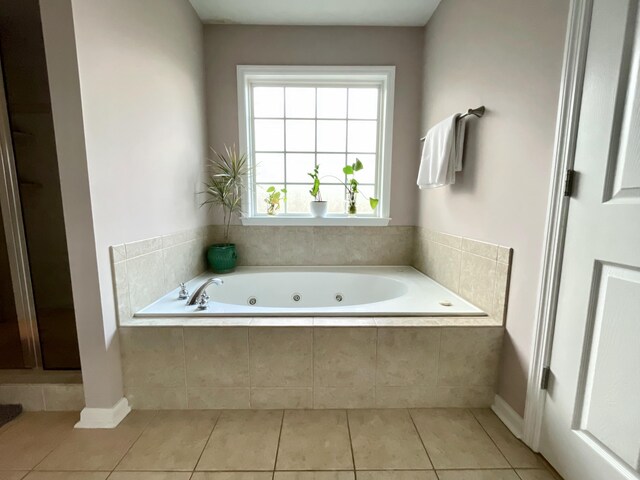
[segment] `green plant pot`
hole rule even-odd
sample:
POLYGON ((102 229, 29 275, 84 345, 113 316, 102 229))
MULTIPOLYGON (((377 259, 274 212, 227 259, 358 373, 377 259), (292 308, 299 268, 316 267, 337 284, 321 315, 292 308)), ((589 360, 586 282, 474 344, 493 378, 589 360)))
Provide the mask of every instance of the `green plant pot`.
POLYGON ((207 251, 207 257, 208 263, 212 270, 217 273, 228 273, 234 271, 236 267, 237 259, 236 245, 232 243, 227 243, 223 244, 215 244, 210 246, 207 251))

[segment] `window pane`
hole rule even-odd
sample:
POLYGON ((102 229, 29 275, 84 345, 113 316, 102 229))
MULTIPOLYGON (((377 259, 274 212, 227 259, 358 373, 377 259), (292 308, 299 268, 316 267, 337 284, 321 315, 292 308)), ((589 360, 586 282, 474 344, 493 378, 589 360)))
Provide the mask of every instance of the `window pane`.
POLYGON ((376 119, 378 112, 378 89, 372 88, 351 88, 349 91, 348 112, 349 118, 360 119, 376 119))
POLYGON ((312 172, 315 165, 315 154, 286 154, 286 179, 287 183, 291 182, 296 183, 305 182, 310 182, 311 180, 307 173, 312 172))
POLYGON ((318 118, 346 118, 347 96, 347 88, 318 88, 317 91, 318 118))
POLYGON ((282 118, 284 113, 284 87, 254 87, 253 92, 253 113, 254 117, 277 117, 282 118))
POLYGON ((313 200, 309 192, 311 188, 311 184, 306 185, 290 185, 287 189, 287 213, 294 214, 308 214, 310 211, 309 203, 313 200))
POLYGON ((255 156, 255 163, 256 183, 284 183, 284 154, 276 153, 257 153, 255 156))
POLYGON ((346 121, 340 120, 318 120, 317 125, 317 151, 332 152, 340 152, 345 151, 346 145, 346 121))
MULTIPOLYGON (((281 184, 268 184, 256 184, 256 212, 262 214, 266 214, 267 212, 268 204, 266 200, 268 196, 267 189, 273 185, 278 191, 285 187, 281 184)), ((276 211, 281 214, 285 212, 285 203, 281 199, 280 205, 280 209, 276 211)), ((282 199, 282 193, 281 196, 282 199)))
POLYGON ((317 154, 317 163, 320 167, 319 172, 321 178, 321 182, 334 183, 338 181, 337 179, 344 182, 344 174, 342 170, 346 164, 345 154, 317 154), (337 178, 331 178, 332 176, 337 178), (327 177, 329 178, 322 178, 327 177))
POLYGON ((315 118, 315 88, 308 88, 288 87, 285 89, 286 103, 286 116, 296 118, 315 118))
POLYGON ((348 152, 376 152, 377 136, 377 121, 348 121, 348 152))
POLYGON ((376 170, 375 155, 369 154, 349 154, 348 157, 348 164, 352 164, 356 162, 356 159, 359 159, 363 165, 363 169, 355 173, 355 176, 359 183, 367 183, 374 184, 376 180, 376 170))
POLYGON ((360 193, 357 196, 356 205, 358 214, 375 214, 376 210, 371 209, 369 198, 374 196, 374 187, 371 185, 360 185, 359 188, 360 193))
POLYGON ((346 212, 345 203, 345 187, 341 185, 323 185, 321 188, 323 199, 328 202, 328 212, 336 214, 343 214, 346 212))
POLYGON ((315 120, 286 120, 286 147, 287 151, 315 151, 315 120))
POLYGON ((255 138, 255 151, 284 151, 284 120, 254 120, 255 138))

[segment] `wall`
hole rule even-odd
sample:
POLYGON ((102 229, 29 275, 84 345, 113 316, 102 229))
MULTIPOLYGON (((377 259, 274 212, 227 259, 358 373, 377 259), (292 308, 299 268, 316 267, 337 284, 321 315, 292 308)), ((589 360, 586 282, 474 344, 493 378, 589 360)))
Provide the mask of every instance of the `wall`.
MULTIPOLYGON (((83 149, 72 154, 86 156, 86 175, 89 189, 76 196, 76 186, 63 182, 63 199, 66 214, 69 199, 91 205, 87 214, 91 221, 91 227, 70 223, 67 236, 93 229, 93 238, 81 248, 90 256, 95 256, 98 292, 91 286, 89 293, 100 307, 99 316, 78 317, 79 331, 83 329, 88 337, 85 343, 80 333, 81 355, 88 407, 110 407, 122 394, 114 301, 108 246, 199 226, 206 223, 206 212, 199 210, 196 192, 204 163, 206 140, 205 135, 203 47, 202 25, 189 3, 181 0, 113 0, 106 2, 95 0, 72 1, 72 22, 55 8, 64 9, 66 3, 43 0, 41 5, 47 42, 47 22, 52 37, 63 35, 62 27, 74 32, 72 51, 76 51, 84 142, 83 149), (87 367, 94 363, 102 365, 90 373, 87 367)), ((74 298, 89 288, 81 282, 91 281, 91 274, 73 276, 74 298)), ((48 61, 55 63, 64 53, 61 42, 46 49, 48 61)), ((78 91, 64 92, 60 86, 57 99, 63 109, 64 94, 73 95, 78 91)), ((56 134, 66 126, 56 121, 56 134)), ((60 156, 62 162, 71 162, 71 157, 60 156)))
POLYGON ((518 413, 523 415, 531 344, 534 327, 554 136, 568 4, 568 0, 484 0, 448 0, 441 3, 425 28, 422 131, 451 113, 482 105, 487 106, 487 114, 481 119, 471 121, 468 130, 463 172, 457 176, 455 186, 420 192, 418 224, 433 230, 510 246, 514 249, 510 292, 503 357, 498 392, 518 413))
POLYGON ((418 149, 422 35, 422 28, 352 27, 315 27, 210 25, 205 27, 205 58, 207 77, 207 96, 209 141, 214 148, 221 149, 224 144, 239 144, 238 131, 236 65, 396 65, 396 76, 391 205, 392 225, 413 225, 415 221, 416 190, 405 187, 415 184, 418 149))

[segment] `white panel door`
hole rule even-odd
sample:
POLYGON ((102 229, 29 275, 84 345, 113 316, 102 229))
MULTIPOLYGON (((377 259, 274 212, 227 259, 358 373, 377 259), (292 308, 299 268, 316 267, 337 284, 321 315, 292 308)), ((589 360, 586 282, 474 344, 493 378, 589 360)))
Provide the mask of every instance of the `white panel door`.
POLYGON ((594 0, 575 162, 576 178, 575 192, 570 202, 561 282, 551 362, 551 379, 545 404, 540 450, 567 480, 607 480, 640 479, 640 84, 640 29, 638 0, 594 0))

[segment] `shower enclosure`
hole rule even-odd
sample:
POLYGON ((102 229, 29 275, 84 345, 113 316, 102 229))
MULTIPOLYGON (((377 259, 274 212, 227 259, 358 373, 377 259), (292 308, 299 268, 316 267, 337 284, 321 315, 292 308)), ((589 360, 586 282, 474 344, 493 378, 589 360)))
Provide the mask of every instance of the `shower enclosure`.
POLYGON ((79 356, 57 158, 38 0, 0 0, 0 292, 0 369, 35 368, 49 370, 80 369, 79 356))

